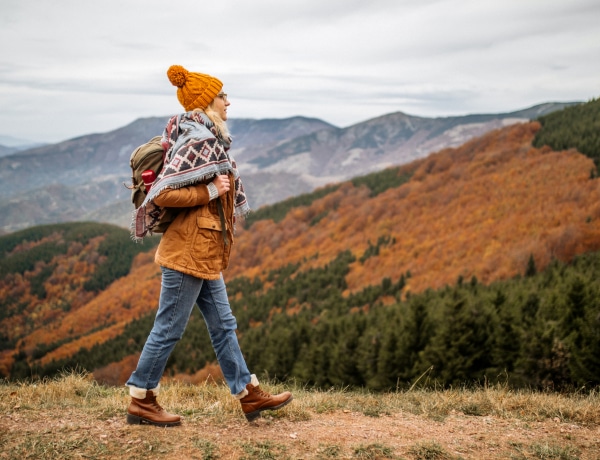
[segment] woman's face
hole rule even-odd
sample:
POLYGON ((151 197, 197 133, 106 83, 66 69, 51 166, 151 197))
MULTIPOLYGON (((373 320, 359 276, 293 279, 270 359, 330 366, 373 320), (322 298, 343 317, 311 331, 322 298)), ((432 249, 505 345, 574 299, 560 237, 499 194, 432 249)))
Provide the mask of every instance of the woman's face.
POLYGON ((220 116, 222 120, 227 121, 227 108, 230 104, 227 98, 227 93, 220 92, 215 98, 212 103, 212 107, 215 112, 220 116))

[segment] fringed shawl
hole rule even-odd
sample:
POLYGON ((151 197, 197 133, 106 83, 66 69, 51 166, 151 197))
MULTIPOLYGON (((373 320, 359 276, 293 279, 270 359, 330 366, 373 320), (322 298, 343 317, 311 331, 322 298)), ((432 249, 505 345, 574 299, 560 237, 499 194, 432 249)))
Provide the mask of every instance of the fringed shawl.
POLYGON ((159 221, 165 209, 156 205, 153 200, 162 191, 167 188, 179 188, 207 181, 217 175, 232 173, 235 181, 235 216, 245 216, 250 210, 239 173, 235 162, 228 154, 230 139, 224 140, 220 138, 214 125, 204 113, 195 111, 172 117, 169 121, 163 134, 162 143, 166 151, 164 167, 152 186, 142 205, 136 210, 132 225, 132 230, 134 239, 140 239, 150 234, 159 221))

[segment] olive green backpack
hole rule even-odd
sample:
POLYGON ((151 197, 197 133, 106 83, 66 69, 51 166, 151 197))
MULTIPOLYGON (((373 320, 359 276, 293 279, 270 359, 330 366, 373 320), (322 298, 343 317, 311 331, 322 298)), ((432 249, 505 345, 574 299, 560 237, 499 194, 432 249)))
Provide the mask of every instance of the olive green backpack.
MULTIPOLYGON (((161 136, 155 136, 149 141, 137 147, 132 153, 130 157, 131 176, 132 184, 128 187, 131 191, 131 200, 135 208, 138 209, 144 201, 151 185, 154 180, 160 173, 163 166, 165 153, 161 141, 161 136), (146 177, 147 185, 144 181, 145 174, 151 177, 146 177)), ((158 224, 152 229, 152 233, 164 233, 177 214, 176 210, 171 208, 165 208, 161 216, 158 224)))

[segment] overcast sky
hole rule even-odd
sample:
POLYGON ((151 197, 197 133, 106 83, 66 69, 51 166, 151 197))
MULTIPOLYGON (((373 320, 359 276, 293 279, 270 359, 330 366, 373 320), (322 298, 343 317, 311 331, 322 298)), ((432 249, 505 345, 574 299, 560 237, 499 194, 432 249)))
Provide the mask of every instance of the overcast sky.
POLYGON ((426 117, 514 111, 544 102, 586 101, 600 96, 600 0, 177 0, 170 2, 163 0, 0 0, 0 135, 41 142, 56 142, 87 134, 110 131, 142 117, 171 115, 182 110, 165 72, 170 65, 179 63, 191 71, 210 73, 223 81, 231 102, 230 118, 280 118, 298 115, 319 118, 342 128, 385 114, 399 111, 426 117))

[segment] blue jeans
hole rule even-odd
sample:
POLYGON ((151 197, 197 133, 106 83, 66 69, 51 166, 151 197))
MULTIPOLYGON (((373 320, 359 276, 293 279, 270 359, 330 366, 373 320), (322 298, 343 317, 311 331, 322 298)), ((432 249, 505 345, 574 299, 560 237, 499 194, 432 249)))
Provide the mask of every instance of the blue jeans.
POLYGON ((170 269, 161 266, 162 278, 159 306, 153 328, 144 346, 136 369, 125 385, 149 390, 157 388, 172 350, 183 335, 195 303, 197 304, 204 318, 218 362, 232 394, 240 394, 251 380, 251 376, 239 346, 236 334, 237 322, 232 312, 227 296, 225 283, 222 277, 218 280, 205 280, 170 269))

